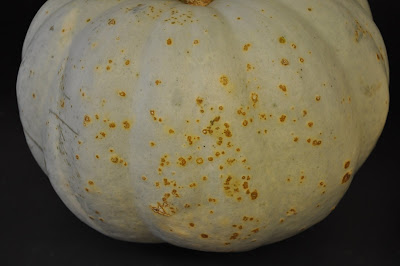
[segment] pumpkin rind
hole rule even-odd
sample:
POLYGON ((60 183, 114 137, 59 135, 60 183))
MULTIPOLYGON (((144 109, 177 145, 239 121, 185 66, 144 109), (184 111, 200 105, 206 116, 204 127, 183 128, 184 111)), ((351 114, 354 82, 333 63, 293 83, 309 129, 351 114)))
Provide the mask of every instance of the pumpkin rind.
POLYGON ((85 223, 110 237, 135 242, 167 242, 183 247, 208 251, 244 251, 284 239, 302 231, 323 219, 334 209, 348 188, 354 175, 372 150, 383 128, 388 110, 389 98, 388 92, 389 70, 385 47, 381 36, 373 21, 367 0, 310 1, 215 0, 205 7, 187 5, 179 1, 105 0, 51 0, 41 8, 30 26, 23 48, 23 57, 17 83, 17 94, 21 119, 28 144, 35 158, 68 208, 85 223))

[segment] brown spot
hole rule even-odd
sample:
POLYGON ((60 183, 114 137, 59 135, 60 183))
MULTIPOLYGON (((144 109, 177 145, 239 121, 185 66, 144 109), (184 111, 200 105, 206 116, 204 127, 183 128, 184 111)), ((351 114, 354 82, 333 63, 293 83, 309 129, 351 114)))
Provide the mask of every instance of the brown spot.
POLYGON ((130 64, 130 60, 126 60, 125 62, 125 66, 126 64, 127 66, 130 64))
POLYGON ((175 132, 173 129, 169 129, 169 133, 172 134, 176 133, 175 132))
POLYGON ((281 44, 285 44, 286 42, 286 41, 285 37, 281 36, 279 39, 279 41, 281 44))
POLYGON ((257 199, 258 195, 258 194, 257 190, 254 190, 253 193, 252 191, 250 195, 252 200, 253 200, 257 199))
POLYGON ((168 38, 166 42, 167 44, 168 45, 172 45, 172 39, 170 38, 169 39, 168 38))
POLYGON ((191 227, 194 227, 196 225, 193 223, 189 223, 190 228, 191 227))
POLYGON ((84 122, 83 123, 86 127, 86 124, 91 122, 91 120, 90 116, 86 115, 84 117, 84 122))
POLYGON ((247 126, 248 125, 248 121, 246 120, 245 119, 242 123, 243 126, 247 126))
POLYGON ((160 80, 156 80, 155 83, 157 86, 163 82, 160 80))
POLYGON ((297 137, 296 136, 293 140, 295 141, 293 142, 298 142, 299 138, 297 137))
POLYGON ((208 235, 203 233, 202 235, 201 233, 201 237, 204 238, 208 238, 209 236, 208 235))
POLYGON ((321 100, 321 96, 317 95, 315 99, 317 99, 315 100, 319 102, 321 100))
POLYGON ((258 101, 258 94, 256 93, 251 93, 251 99, 253 103, 253 107, 255 107, 255 106, 258 101))
POLYGON ((228 77, 224 75, 223 74, 220 78, 220 83, 224 86, 228 85, 229 81, 228 77))
POLYGON ((233 233, 231 237, 229 238, 232 240, 237 239, 239 235, 239 233, 233 233))
POLYGON ((94 185, 94 182, 90 180, 88 182, 89 185, 94 185))
POLYGON ((259 228, 257 228, 255 229, 250 232, 257 233, 259 232, 259 228))
POLYGON ((308 125, 310 128, 313 127, 314 123, 312 122, 308 122, 308 125))
POLYGON ((322 144, 322 141, 320 140, 314 140, 312 144, 314 146, 318 146, 322 144))
POLYGON ((122 121, 123 126, 125 129, 129 129, 130 127, 130 123, 128 121, 124 121, 123 123, 122 121))
POLYGON ((193 43, 195 45, 199 44, 199 40, 194 40, 193 43))
POLYGON ((299 60, 301 63, 304 63, 305 59, 304 61, 304 58, 300 57, 299 60))
POLYGON ((196 103, 199 105, 201 105, 203 102, 203 98, 199 97, 196 99, 196 103))
POLYGON ((76 155, 75 157, 78 161, 79 159, 79 155, 76 155))
POLYGON ((351 173, 349 172, 348 172, 343 176, 342 180, 342 184, 343 184, 349 181, 351 177, 351 173))
POLYGON ((224 133, 226 137, 232 137, 232 134, 230 130, 229 129, 225 129, 227 130, 224 130, 224 133))
POLYGON ((115 25, 116 24, 116 20, 114 19, 109 19, 108 21, 108 25, 115 25))
POLYGON ((281 115, 280 120, 279 118, 280 122, 285 122, 286 119, 286 115, 281 115))
POLYGON ((286 93, 287 89, 286 85, 280 84, 279 87, 284 93, 285 91, 286 93))
POLYGON ((123 91, 120 91, 119 94, 121 97, 125 97, 126 95, 127 94, 123 91))
POLYGON ((117 163, 119 162, 119 157, 116 155, 115 155, 111 157, 110 160, 111 162, 116 164, 117 163))
POLYGON ((251 46, 251 44, 245 44, 243 47, 243 51, 248 51, 251 46))
POLYGON ((281 59, 281 63, 284 67, 285 66, 289 65, 289 61, 285 58, 283 58, 281 59))
POLYGON ((202 164, 203 162, 203 158, 197 158, 196 161, 197 164, 202 164))
POLYGON ((180 162, 178 162, 181 166, 185 166, 186 164, 186 160, 182 157, 181 157, 177 160, 180 162))
POLYGON ((113 122, 109 123, 109 125, 110 128, 115 128, 116 126, 117 125, 113 122))
POLYGON ((349 168, 351 163, 350 161, 347 161, 344 166, 345 169, 349 168))

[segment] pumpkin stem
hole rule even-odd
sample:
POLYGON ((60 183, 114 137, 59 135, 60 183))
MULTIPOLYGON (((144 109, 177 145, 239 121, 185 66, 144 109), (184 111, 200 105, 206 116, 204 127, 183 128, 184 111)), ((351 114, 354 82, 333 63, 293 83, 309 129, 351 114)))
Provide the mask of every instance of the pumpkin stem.
POLYGON ((210 4, 213 0, 180 0, 180 1, 190 5, 199 6, 206 6, 210 4))

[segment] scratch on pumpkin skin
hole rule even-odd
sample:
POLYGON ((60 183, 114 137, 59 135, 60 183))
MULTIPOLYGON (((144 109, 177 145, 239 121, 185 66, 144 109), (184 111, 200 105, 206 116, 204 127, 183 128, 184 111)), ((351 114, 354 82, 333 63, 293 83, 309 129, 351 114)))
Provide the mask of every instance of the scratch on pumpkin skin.
POLYGON ((68 127, 68 129, 74 133, 75 135, 79 136, 79 134, 70 126, 62 119, 53 111, 50 109, 49 108, 49 113, 53 114, 57 119, 61 121, 64 125, 68 127))

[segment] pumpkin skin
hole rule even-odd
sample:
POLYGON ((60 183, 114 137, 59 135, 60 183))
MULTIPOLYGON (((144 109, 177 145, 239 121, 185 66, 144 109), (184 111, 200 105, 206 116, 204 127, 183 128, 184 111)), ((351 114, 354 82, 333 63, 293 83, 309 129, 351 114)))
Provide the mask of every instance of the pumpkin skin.
POLYGON ((336 206, 348 188, 354 175, 370 153, 383 129, 389 106, 389 67, 384 42, 372 18, 367 1, 358 0, 281 0, 277 1, 255 0, 215 0, 205 7, 188 5, 179 1, 109 0, 52 0, 45 3, 34 19, 26 36, 17 83, 17 95, 22 123, 27 142, 36 160, 65 204, 79 219, 103 234, 121 240, 152 243, 165 242, 191 249, 222 252, 248 250, 284 239, 303 231, 326 217, 336 206))

